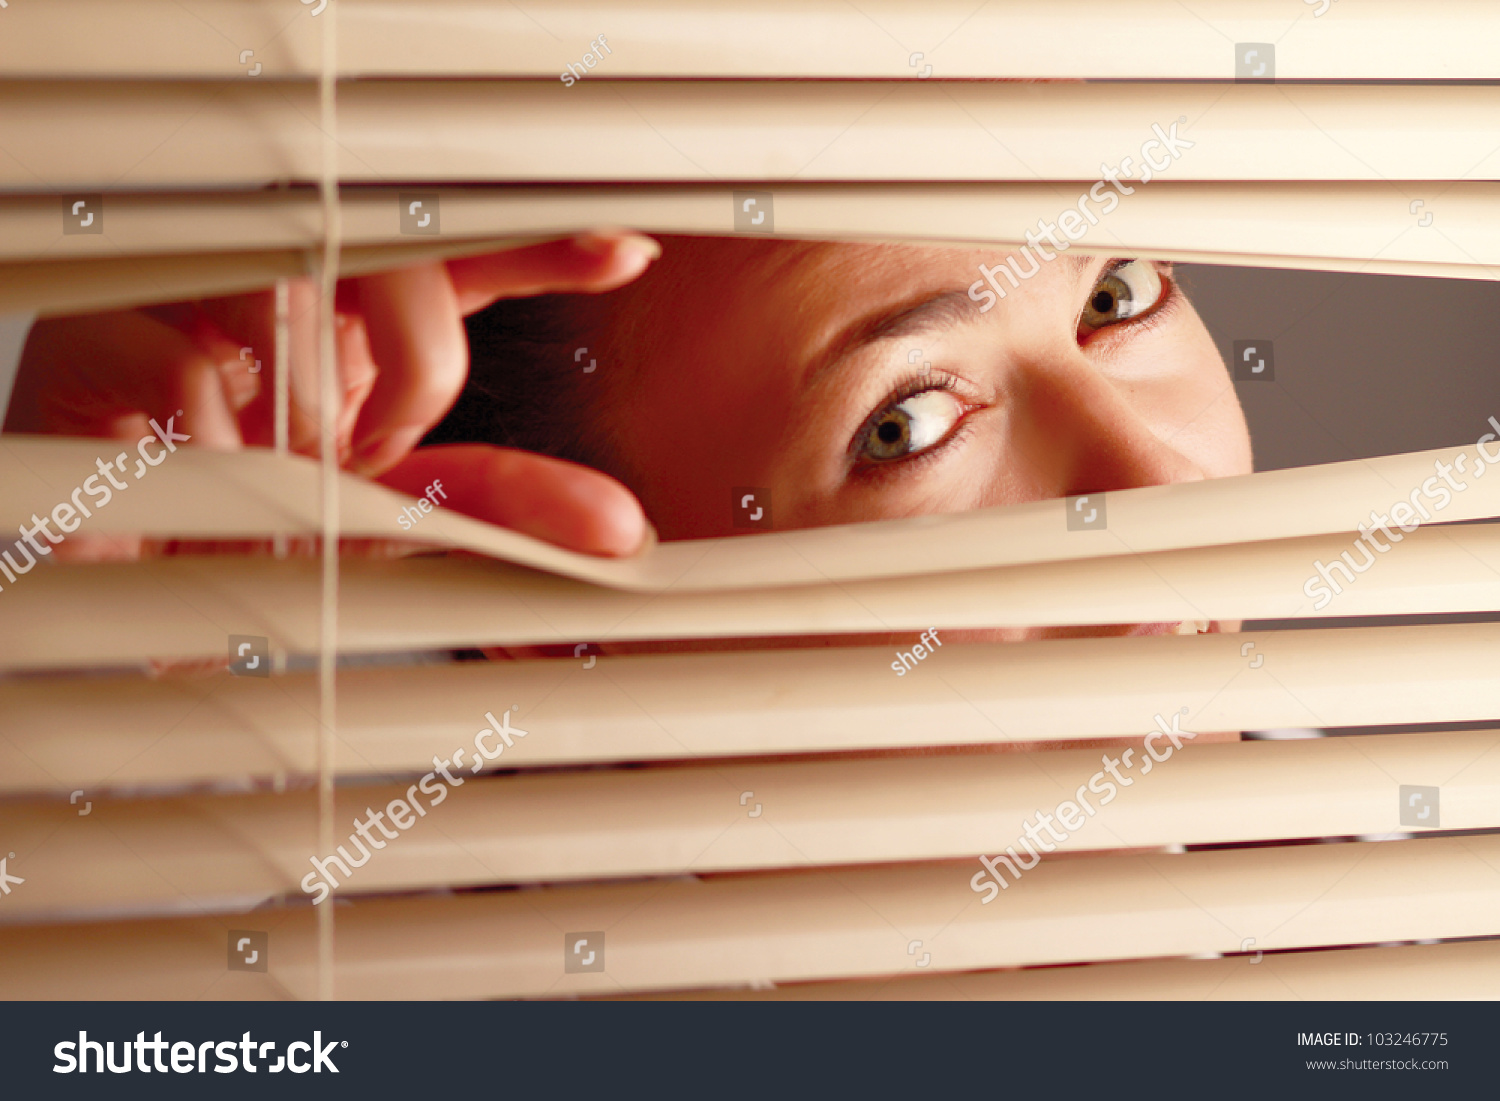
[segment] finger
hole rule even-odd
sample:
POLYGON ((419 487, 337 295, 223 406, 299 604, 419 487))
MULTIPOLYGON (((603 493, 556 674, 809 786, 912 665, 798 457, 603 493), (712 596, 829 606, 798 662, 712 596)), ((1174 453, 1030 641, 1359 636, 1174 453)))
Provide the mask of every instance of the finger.
MULTIPOLYGON (((288 279, 289 324, 286 352, 288 368, 288 443, 291 451, 316 457, 320 452, 320 354, 318 330, 320 293, 316 281, 309 278, 288 279)), ((203 300, 195 305, 230 339, 252 349, 250 354, 260 359, 265 380, 254 399, 242 410, 241 422, 247 439, 259 445, 271 445, 274 434, 274 367, 276 355, 274 294, 270 291, 203 300)))
POLYGON ((652 238, 625 230, 592 233, 491 254, 448 261, 447 267, 457 293, 460 308, 466 316, 503 297, 521 297, 551 293, 597 293, 613 289, 637 278, 661 253, 661 245, 652 238))
POLYGON ((640 551, 655 539, 640 504, 630 490, 608 475, 574 463, 519 450, 465 444, 429 447, 417 450, 379 479, 383 484, 418 497, 436 488, 448 496, 435 495, 441 504, 471 516, 580 552, 604 556, 628 556, 640 551))
MULTIPOLYGON (((273 295, 268 291, 195 301, 144 307, 140 311, 172 326, 200 345, 205 352, 226 366, 226 388, 235 407, 243 412, 260 398, 269 401, 275 361, 273 295)), ((253 442, 247 434, 246 442, 253 442)))
POLYGON ((174 328, 135 310, 39 321, 29 335, 5 428, 10 431, 119 436, 120 431, 136 431, 135 414, 164 423, 175 416, 178 430, 191 433, 195 445, 234 450, 242 445, 232 401, 225 388, 220 365, 196 341, 174 328))
POLYGON ((376 386, 380 373, 373 357, 365 320, 356 313, 338 315, 336 319, 336 344, 342 388, 341 405, 335 427, 341 465, 347 464, 352 454, 351 444, 362 407, 376 386))
POLYGON ((353 470, 369 476, 385 471, 410 452, 431 427, 445 415, 462 390, 468 369, 468 344, 457 298, 446 267, 441 262, 416 265, 358 280, 359 305, 370 354, 378 372, 368 397, 364 402, 353 431, 353 470))
MULTIPOLYGON (((314 279, 288 279, 288 326, 286 356, 288 367, 288 447, 294 452, 316 458, 321 455, 320 409, 322 402, 320 323, 320 287, 314 279)), ((335 392, 335 442, 346 444, 358 406, 350 407, 349 395, 366 391, 376 371, 365 346, 362 324, 347 313, 334 313, 335 392)), ((200 305, 223 331, 259 351, 263 364, 275 364, 274 298, 270 292, 206 301, 200 305)), ((268 382, 242 414, 246 432, 258 443, 271 444, 274 434, 274 386, 268 382)), ((347 301, 348 295, 342 285, 335 301, 347 301)), ((341 459, 348 448, 340 446, 341 459)))
MULTIPOLYGON (((340 403, 333 428, 341 464, 349 455, 349 444, 360 407, 373 387, 377 373, 370 351, 363 321, 357 314, 338 314, 335 319, 335 346, 339 376, 337 385, 341 388, 340 403)), ((316 416, 321 391, 313 356, 304 352, 294 356, 299 382, 288 385, 288 446, 294 452, 316 455, 320 453, 321 429, 316 416)), ((247 444, 270 447, 275 443, 274 405, 274 367, 260 359, 257 378, 263 379, 249 403, 240 410, 239 424, 247 444)), ((274 351, 269 353, 274 365, 274 351)))

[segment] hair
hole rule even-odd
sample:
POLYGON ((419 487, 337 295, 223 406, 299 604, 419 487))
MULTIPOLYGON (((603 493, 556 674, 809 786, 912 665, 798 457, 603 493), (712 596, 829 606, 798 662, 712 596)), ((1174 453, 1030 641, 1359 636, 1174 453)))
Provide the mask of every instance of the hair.
POLYGON ((467 382, 454 406, 423 443, 479 442, 537 452, 610 471, 619 465, 599 428, 609 392, 602 379, 583 370, 603 346, 614 294, 554 294, 514 299, 501 299, 465 319, 471 361, 467 382))
POLYGON ((779 253, 788 261, 817 245, 782 240, 658 235, 665 253, 638 279, 612 291, 592 294, 554 294, 499 300, 465 319, 471 361, 467 383, 449 414, 424 438, 424 444, 469 442, 517 448, 587 465, 609 474, 642 495, 645 488, 615 435, 629 427, 620 415, 630 378, 660 346, 652 337, 654 327, 671 323, 683 290, 701 277, 705 268, 731 283, 741 267, 779 253), (597 359, 597 371, 586 373, 583 368, 597 359))

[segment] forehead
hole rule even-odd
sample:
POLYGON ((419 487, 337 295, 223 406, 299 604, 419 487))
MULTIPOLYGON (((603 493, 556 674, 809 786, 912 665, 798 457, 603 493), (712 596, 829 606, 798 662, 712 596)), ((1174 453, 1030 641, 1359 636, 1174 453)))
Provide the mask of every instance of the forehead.
MULTIPOLYGON (((654 374, 661 363, 687 357, 704 363, 773 359, 786 366, 811 361, 850 328, 900 310, 932 294, 949 291, 961 297, 980 276, 980 264, 1001 265, 1008 254, 1001 245, 985 247, 841 242, 665 237, 663 257, 622 306, 623 321, 640 372, 654 374)), ((1062 253, 1006 298, 986 319, 994 324, 1044 296, 1075 291, 1080 272, 1096 261, 1075 253, 1062 253)))
MULTIPOLYGON (((1000 265, 1011 252, 1004 246, 974 246, 709 238, 664 237, 664 255, 642 283, 651 305, 680 315, 689 303, 716 317, 741 312, 765 312, 770 305, 799 317, 815 307, 823 311, 843 307, 852 312, 901 298, 917 289, 945 282, 964 289, 980 277, 979 264, 1000 265)), ((1031 292, 1060 281, 1070 285, 1094 259, 1076 252, 1059 253, 1056 263, 1043 263, 1035 278, 1022 287, 1031 292)))

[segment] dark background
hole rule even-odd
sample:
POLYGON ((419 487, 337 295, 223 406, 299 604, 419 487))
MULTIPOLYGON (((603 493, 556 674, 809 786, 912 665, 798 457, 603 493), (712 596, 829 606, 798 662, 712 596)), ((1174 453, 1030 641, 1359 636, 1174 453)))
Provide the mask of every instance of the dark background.
POLYGON ((1229 363, 1236 340, 1269 338, 1274 344, 1274 380, 1235 382, 1254 440, 1256 471, 1471 444, 1488 430, 1487 417, 1500 415, 1500 282, 1179 264, 1178 277, 1229 363))

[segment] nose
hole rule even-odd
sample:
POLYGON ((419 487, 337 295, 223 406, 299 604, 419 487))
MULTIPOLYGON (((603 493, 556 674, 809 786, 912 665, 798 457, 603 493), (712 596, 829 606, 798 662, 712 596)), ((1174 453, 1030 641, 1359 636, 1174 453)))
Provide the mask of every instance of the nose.
POLYGON ((1107 378, 1084 355, 1067 356, 1065 365, 1055 364, 1029 372, 1023 416, 1029 436, 1024 448, 1040 496, 1058 497, 1200 480, 1208 475, 1194 460, 1173 444, 1173 438, 1185 427, 1172 417, 1173 405, 1148 384, 1138 387, 1107 378))

